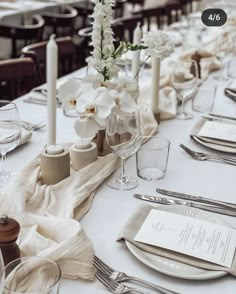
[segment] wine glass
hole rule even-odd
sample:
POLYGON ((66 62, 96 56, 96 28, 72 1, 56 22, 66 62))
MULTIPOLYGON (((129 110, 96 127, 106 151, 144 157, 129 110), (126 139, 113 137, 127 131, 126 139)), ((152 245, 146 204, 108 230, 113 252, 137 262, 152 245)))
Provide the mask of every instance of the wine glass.
POLYGON ((139 148, 141 144, 141 140, 140 115, 138 109, 134 108, 130 108, 130 112, 126 112, 121 110, 117 108, 114 108, 109 116, 107 125, 106 130, 106 140, 108 144, 112 150, 114 154, 118 155, 121 159, 121 172, 119 176, 110 180, 107 184, 112 188, 122 190, 129 190, 135 188, 138 184, 137 180, 131 176, 127 176, 125 172, 125 159, 136 152, 139 148))
POLYGON ((5 187, 13 174, 13 173, 7 170, 6 165, 6 154, 17 146, 21 138, 21 127, 18 110, 16 104, 7 100, 1 100, 0 103, 0 153, 2 157, 2 167, 0 173, 0 187, 5 187))
POLYGON ((196 92, 199 82, 198 78, 199 74, 198 73, 198 69, 196 61, 192 60, 188 60, 186 61, 181 61, 176 64, 173 72, 171 76, 171 79, 172 85, 176 92, 179 99, 180 99, 181 103, 180 111, 177 112, 176 117, 178 119, 188 119, 192 118, 193 114, 185 112, 184 107, 185 109, 185 104, 186 100, 187 100, 193 97, 193 96, 196 92))
POLYGON ((233 55, 235 48, 235 37, 229 35, 228 34, 227 39, 218 38, 216 44, 215 54, 218 59, 219 59, 221 63, 221 67, 220 74, 214 77, 214 79, 220 82, 222 82, 230 80, 226 73, 225 75, 224 69, 227 69, 230 61, 233 55))

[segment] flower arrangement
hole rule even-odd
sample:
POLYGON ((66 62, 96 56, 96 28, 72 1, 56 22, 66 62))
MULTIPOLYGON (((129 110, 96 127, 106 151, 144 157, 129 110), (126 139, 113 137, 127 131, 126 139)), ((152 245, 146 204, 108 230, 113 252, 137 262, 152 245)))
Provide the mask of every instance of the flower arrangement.
POLYGON ((150 57, 160 58, 160 60, 163 60, 171 55, 174 51, 174 44, 172 40, 169 36, 169 35, 162 31, 158 31, 154 32, 148 32, 145 37, 144 40, 144 44, 146 45, 147 49, 146 48, 145 53, 148 57, 152 56, 150 57))
POLYGON ((80 80, 71 80, 64 84, 59 89, 59 97, 64 107, 75 108, 78 114, 74 125, 76 133, 80 138, 93 138, 99 130, 105 130, 108 117, 113 107, 118 107, 127 111, 136 105, 133 94, 137 92, 137 86, 135 82, 126 81, 127 79, 118 77, 118 68, 116 65, 117 60, 127 51, 146 50, 148 55, 157 55, 164 58, 172 53, 174 47, 172 42, 168 36, 164 32, 159 32, 154 35, 148 33, 142 45, 133 44, 122 42, 115 49, 113 34, 111 26, 112 20, 112 7, 114 4, 114 0, 91 0, 95 3, 94 12, 92 16, 94 20, 93 26, 92 37, 93 52, 88 61, 90 66, 96 70, 97 74, 93 75, 89 75, 80 80))

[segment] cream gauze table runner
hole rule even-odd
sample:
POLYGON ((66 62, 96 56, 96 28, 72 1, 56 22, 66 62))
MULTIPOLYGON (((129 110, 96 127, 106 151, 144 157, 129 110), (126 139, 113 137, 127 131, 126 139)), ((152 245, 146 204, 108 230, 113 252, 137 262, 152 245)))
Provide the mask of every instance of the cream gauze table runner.
MULTIPOLYGON (((61 268, 63 277, 73 279, 79 278, 88 279, 94 279, 94 273, 93 261, 94 253, 93 247, 88 237, 79 223, 83 216, 88 212, 90 208, 97 189, 101 183, 115 171, 119 166, 120 159, 115 154, 110 154, 100 158, 95 162, 79 171, 72 171, 71 176, 54 185, 43 185, 41 179, 40 163, 39 155, 27 164, 20 173, 15 176, 0 197, 0 214, 7 214, 11 217, 15 218, 21 225, 21 229, 18 241, 21 251, 22 256, 33 256, 37 255, 49 258, 57 262, 61 268)), ((156 133, 158 129, 157 124, 150 109, 147 107, 140 106, 143 135, 152 135, 156 133)))

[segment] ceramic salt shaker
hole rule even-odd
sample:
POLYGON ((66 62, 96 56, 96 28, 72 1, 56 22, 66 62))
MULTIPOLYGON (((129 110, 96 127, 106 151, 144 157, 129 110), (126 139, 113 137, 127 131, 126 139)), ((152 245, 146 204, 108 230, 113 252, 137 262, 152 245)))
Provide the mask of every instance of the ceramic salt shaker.
POLYGON ((0 247, 2 254, 3 259, 5 266, 12 261, 20 257, 20 250, 16 242, 20 231, 20 225, 15 219, 11 218, 10 218, 6 215, 2 215, 0 218, 0 247))

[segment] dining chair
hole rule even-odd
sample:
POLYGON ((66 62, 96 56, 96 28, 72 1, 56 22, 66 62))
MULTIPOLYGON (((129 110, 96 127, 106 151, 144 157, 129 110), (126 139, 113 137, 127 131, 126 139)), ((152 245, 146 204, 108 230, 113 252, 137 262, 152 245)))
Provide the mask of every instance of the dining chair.
MULTIPOLYGON (((70 36, 65 37, 57 38, 55 40, 58 46, 58 77, 62 76, 66 74, 70 73, 79 68, 77 63, 76 52, 76 48, 70 36)), ((22 56, 32 58, 34 61, 38 80, 40 84, 44 83, 46 80, 46 51, 47 41, 44 41, 27 46, 22 49, 22 56)))
POLYGON ((137 15, 137 14, 142 16, 144 24, 148 25, 147 26, 147 27, 148 32, 151 28, 151 24, 155 24, 156 25, 158 29, 162 29, 165 25, 170 25, 170 24, 179 20, 182 12, 183 6, 179 0, 168 0, 166 4, 161 6, 159 5, 156 7, 140 9, 136 11, 133 12, 133 15, 137 15))
POLYGON ((80 46, 81 48, 80 59, 84 61, 85 64, 83 65, 87 64, 85 62, 86 59, 90 54, 93 48, 92 47, 91 42, 92 26, 88 26, 90 27, 83 28, 78 31, 78 36, 80 39, 80 46))
POLYGON ((42 40, 43 31, 45 23, 44 19, 39 15, 32 15, 33 21, 34 22, 30 25, 20 25, 0 24, 0 37, 11 39, 12 47, 10 57, 11 55, 11 58, 19 57, 21 48, 27 45, 28 44, 42 40))
POLYGON ((31 58, 17 58, 15 59, 11 59, 0 61, 0 99, 12 100, 26 93, 36 86, 37 83, 36 78, 34 62, 31 58))
POLYGON ((126 0, 127 3, 132 4, 134 10, 135 5, 136 6, 140 7, 138 8, 143 8, 145 3, 145 0, 126 0))
POLYGON ((158 27, 156 28, 160 29, 162 28, 164 23, 163 20, 164 20, 163 16, 165 13, 164 8, 159 6, 158 7, 150 8, 139 9, 139 10, 133 12, 133 15, 141 15, 144 23, 147 27, 148 32, 149 31, 151 27, 152 22, 153 23, 158 27))
POLYGON ((59 11, 58 13, 50 12, 43 12, 39 14, 44 18, 45 22, 45 32, 43 38, 45 40, 47 40, 52 33, 57 35, 55 36, 60 37, 67 36, 71 36, 74 34, 75 30, 75 21, 78 14, 76 9, 68 5, 63 5, 59 7, 59 11))
POLYGON ((77 10, 76 29, 79 30, 79 29, 87 27, 91 25, 91 20, 89 16, 92 15, 94 7, 93 3, 91 1, 83 0, 85 1, 81 1, 74 4, 70 4, 74 7, 73 8, 77 10))
MULTIPOLYGON (((179 0, 182 6, 182 12, 184 15, 188 15, 189 13, 193 12, 193 4, 193 0, 179 0)), ((195 2, 196 0, 194 1, 195 2)))
POLYGON ((133 34, 136 27, 138 23, 143 24, 143 18, 141 14, 135 14, 137 15, 133 15, 125 17, 114 19, 113 23, 112 24, 112 28, 114 32, 114 37, 116 41, 117 42, 122 41, 131 42, 132 44, 133 40, 133 34))
POLYGON ((169 25, 173 23, 174 22, 178 22, 180 19, 183 9, 183 4, 178 0, 169 0, 165 6, 163 8, 163 14, 167 16, 167 24, 169 25))

